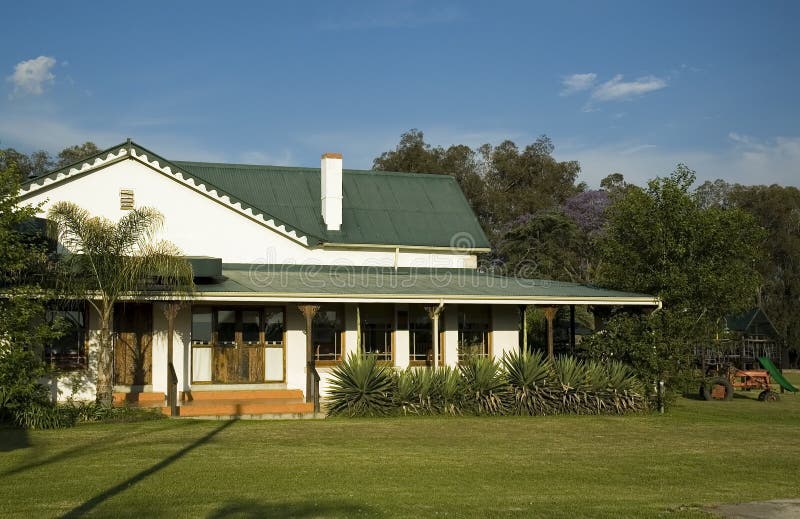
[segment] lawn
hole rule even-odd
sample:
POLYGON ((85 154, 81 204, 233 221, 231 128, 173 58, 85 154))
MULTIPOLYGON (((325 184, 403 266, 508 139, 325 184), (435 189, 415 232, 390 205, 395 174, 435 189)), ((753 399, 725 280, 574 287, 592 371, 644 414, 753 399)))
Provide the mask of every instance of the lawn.
POLYGON ((529 516, 556 517, 703 517, 703 505, 800 496, 800 396, 786 394, 779 403, 755 402, 755 394, 738 393, 733 402, 705 402, 682 398, 667 415, 620 417, 334 419, 321 421, 235 421, 161 420, 128 424, 87 424, 69 430, 28 432, 0 429, 0 517, 101 516, 128 517, 427 517, 435 515, 453 517, 529 516))

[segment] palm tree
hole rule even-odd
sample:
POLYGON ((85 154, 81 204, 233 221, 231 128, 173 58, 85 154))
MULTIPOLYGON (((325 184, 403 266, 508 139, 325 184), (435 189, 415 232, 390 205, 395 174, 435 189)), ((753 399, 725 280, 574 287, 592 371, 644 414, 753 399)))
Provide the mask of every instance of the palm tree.
POLYGON ((48 218, 55 223, 60 243, 66 249, 61 259, 67 270, 69 282, 68 292, 87 299, 99 316, 100 330, 97 372, 97 402, 111 406, 113 396, 112 375, 112 329, 114 306, 119 300, 133 298, 148 293, 166 301, 186 298, 194 289, 192 269, 175 245, 165 241, 154 241, 163 224, 163 215, 155 209, 146 207, 131 210, 117 222, 94 216, 74 203, 62 201, 52 205, 48 218))

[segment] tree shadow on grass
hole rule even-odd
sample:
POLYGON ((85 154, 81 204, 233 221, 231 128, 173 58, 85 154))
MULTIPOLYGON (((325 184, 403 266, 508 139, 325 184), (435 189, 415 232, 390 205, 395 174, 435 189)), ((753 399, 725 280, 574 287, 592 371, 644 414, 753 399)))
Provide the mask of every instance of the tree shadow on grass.
MULTIPOLYGON (((105 450, 110 450, 120 443, 127 441, 129 438, 116 432, 112 432, 90 443, 82 443, 73 447, 57 453, 47 458, 41 459, 35 459, 24 464, 0 473, 0 476, 11 476, 47 465, 64 461, 89 452, 96 454, 105 450)), ((32 447, 34 452, 34 458, 36 457, 35 452, 40 448, 30 442, 25 446, 20 446, 16 448, 32 447)), ((0 431, 0 440, 5 441, 6 436, 5 431, 0 431)), ((152 431, 156 432, 170 427, 163 427, 152 431)), ((27 432, 22 429, 17 431, 25 434, 27 439, 27 432)), ((0 451, 4 450, 0 447, 0 451)))
POLYGON ((31 446, 27 431, 23 429, 0 427, 0 452, 10 452, 15 450, 27 448, 31 446))
POLYGON ((295 518, 299 519, 308 518, 352 517, 362 516, 367 517, 382 517, 380 513, 368 506, 352 502, 338 501, 294 502, 277 502, 263 503, 251 500, 235 501, 226 503, 207 515, 207 519, 240 519, 273 518, 295 518))
POLYGON ((64 518, 74 518, 81 517, 92 510, 105 501, 115 496, 128 489, 137 483, 162 470, 186 455, 186 454, 208 442, 216 435, 225 429, 233 425, 234 421, 232 420, 224 423, 207 434, 173 454, 154 465, 138 473, 124 481, 90 499, 82 504, 63 515, 64 518))

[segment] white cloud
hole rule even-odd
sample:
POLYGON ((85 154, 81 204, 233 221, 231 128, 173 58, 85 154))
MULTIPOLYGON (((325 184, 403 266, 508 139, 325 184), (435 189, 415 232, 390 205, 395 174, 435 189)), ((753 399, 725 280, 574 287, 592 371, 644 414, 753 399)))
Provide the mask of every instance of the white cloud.
POLYGON ((660 146, 627 142, 589 148, 557 148, 556 155, 559 160, 578 160, 582 165, 581 179, 596 187, 603 178, 613 172, 621 172, 628 181, 640 185, 653 178, 670 174, 678 163, 684 163, 697 172, 698 184, 705 181, 720 178, 732 183, 751 184, 775 184, 800 186, 800 137, 779 137, 768 140, 759 140, 742 134, 730 133, 730 146, 718 150, 670 149, 660 146))
POLYGON ((668 84, 665 80, 652 75, 639 78, 633 81, 623 81, 623 75, 619 74, 608 81, 600 85, 593 90, 591 95, 592 99, 599 101, 615 101, 628 99, 665 88, 668 84))
POLYGON ((573 74, 562 79, 562 84, 563 88, 560 95, 565 96, 589 89, 593 86, 598 75, 594 73, 583 73, 581 74, 573 74))
POLYGON ((57 62, 53 57, 45 56, 39 56, 39 57, 21 62, 16 65, 13 74, 6 79, 14 85, 14 94, 20 94, 41 95, 44 91, 45 84, 52 83, 56 76, 50 70, 55 66, 57 62))

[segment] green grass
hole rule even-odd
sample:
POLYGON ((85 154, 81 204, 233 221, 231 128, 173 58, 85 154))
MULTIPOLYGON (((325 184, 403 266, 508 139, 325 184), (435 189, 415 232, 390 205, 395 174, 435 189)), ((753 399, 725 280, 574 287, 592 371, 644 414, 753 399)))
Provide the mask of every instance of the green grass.
POLYGON ((755 402, 755 393, 738 393, 733 402, 704 402, 682 398, 667 415, 616 417, 335 419, 320 421, 249 421, 225 422, 170 420, 124 424, 87 424, 69 430, 27 432, 0 429, 0 517, 48 517, 68 514, 123 517, 350 517, 354 516, 447 517, 533 516, 552 517, 688 517, 704 515, 701 507, 718 503, 797 497, 800 486, 800 396, 786 394, 779 403, 755 402))

